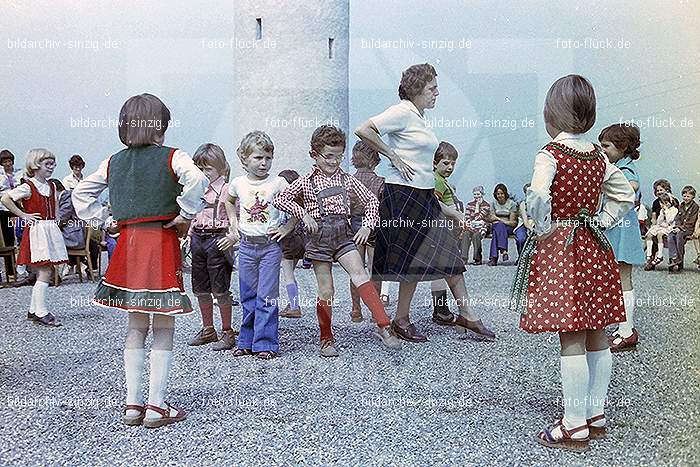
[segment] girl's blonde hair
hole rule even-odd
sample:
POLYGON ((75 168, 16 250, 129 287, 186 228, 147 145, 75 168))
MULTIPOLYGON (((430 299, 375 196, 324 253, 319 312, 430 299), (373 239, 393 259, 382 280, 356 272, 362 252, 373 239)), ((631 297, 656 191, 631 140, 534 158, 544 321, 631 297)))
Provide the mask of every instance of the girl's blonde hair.
POLYGON ((230 171, 230 167, 225 157, 223 149, 218 145, 211 143, 206 143, 199 146, 195 152, 193 157, 193 161, 198 167, 207 165, 213 167, 228 181, 230 171))
POLYGON ((28 177, 33 177, 35 172, 35 171, 39 169, 39 164, 45 160, 50 159, 55 161, 56 159, 54 154, 48 150, 43 148, 37 148, 29 150, 26 158, 25 173, 28 177))
POLYGON ((243 165, 245 166, 247 160, 251 153, 256 149, 262 152, 273 154, 274 152, 274 146, 269 136, 263 131, 256 130, 245 135, 240 144, 237 150, 237 154, 243 165))

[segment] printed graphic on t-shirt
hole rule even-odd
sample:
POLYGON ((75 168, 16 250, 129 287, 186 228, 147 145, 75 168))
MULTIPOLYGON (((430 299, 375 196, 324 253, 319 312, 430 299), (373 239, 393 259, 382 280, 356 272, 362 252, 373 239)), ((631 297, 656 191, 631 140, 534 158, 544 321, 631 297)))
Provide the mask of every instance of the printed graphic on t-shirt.
POLYGON ((244 209, 247 214, 247 222, 252 223, 267 223, 270 217, 269 208, 269 202, 264 200, 265 196, 260 194, 259 192, 255 192, 254 197, 254 203, 248 207, 244 207, 244 209), (262 200, 259 198, 262 197, 262 200))

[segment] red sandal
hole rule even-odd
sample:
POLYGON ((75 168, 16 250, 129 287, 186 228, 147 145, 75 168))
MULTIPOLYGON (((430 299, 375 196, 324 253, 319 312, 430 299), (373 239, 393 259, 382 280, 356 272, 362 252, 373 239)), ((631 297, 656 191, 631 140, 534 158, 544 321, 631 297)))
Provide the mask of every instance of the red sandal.
POLYGON ((144 420, 146 408, 142 405, 134 404, 126 404, 123 408, 123 413, 122 420, 125 425, 132 426, 140 426, 144 420), (134 410, 139 412, 139 415, 135 416, 127 416, 126 412, 130 410, 134 410))
POLYGON ((589 429, 587 424, 569 430, 565 428, 561 419, 556 421, 554 425, 550 428, 546 428, 540 431, 536 436, 537 441, 544 446, 551 448, 557 448, 564 449, 576 452, 586 452, 589 448, 589 437, 578 439, 573 439, 571 435, 577 432, 589 429), (561 437, 554 437, 552 433, 556 428, 560 428, 561 437))
POLYGON ((606 437, 606 426, 598 427, 590 425, 593 423, 601 420, 605 420, 605 414, 601 414, 588 419, 587 418, 587 423, 589 431, 589 439, 592 440, 598 439, 602 439, 606 437))
POLYGON ((182 421, 186 419, 187 415, 185 411, 173 406, 165 400, 164 402, 167 408, 163 408, 148 404, 145 405, 145 409, 154 411, 162 416, 154 419, 144 418, 143 425, 146 428, 157 428, 182 421), (175 409, 177 412, 174 417, 170 417, 170 409, 175 409))

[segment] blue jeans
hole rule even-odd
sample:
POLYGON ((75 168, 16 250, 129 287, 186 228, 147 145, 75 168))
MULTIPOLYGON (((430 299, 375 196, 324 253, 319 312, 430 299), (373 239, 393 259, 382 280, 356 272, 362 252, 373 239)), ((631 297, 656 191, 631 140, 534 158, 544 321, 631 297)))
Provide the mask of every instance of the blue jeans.
POLYGON ((514 228, 501 222, 494 222, 492 225, 492 237, 490 247, 490 258, 498 258, 499 252, 503 251, 508 252, 508 236, 514 233, 514 228))
POLYGON ((273 241, 265 244, 256 244, 241 240, 238 257, 239 265, 240 300, 242 308, 242 321, 238 343, 238 349, 250 349, 254 352, 270 351, 279 352, 278 311, 280 266, 282 257, 282 250, 279 244, 273 241))
POLYGON ((528 231, 524 224, 514 229, 514 233, 516 244, 518 254, 519 256, 525 243, 528 235, 528 231))

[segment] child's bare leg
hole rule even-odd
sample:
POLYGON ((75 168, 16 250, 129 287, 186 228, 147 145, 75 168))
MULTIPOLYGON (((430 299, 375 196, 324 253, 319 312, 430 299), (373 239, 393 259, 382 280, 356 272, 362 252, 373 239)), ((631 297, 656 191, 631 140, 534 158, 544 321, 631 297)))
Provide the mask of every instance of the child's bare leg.
POLYGON ((320 329, 320 338, 322 341, 333 338, 331 322, 332 322, 332 306, 334 294, 334 290, 332 272, 332 263, 321 261, 312 261, 313 267, 317 282, 317 304, 316 311, 320 329))
MULTIPOLYGON (((157 314, 153 315, 153 343, 150 355, 150 360, 149 405, 165 408, 164 400, 167 389, 169 376, 172 363, 172 354, 175 317, 157 314)), ((163 417, 158 413, 149 409, 146 413, 146 420, 163 417)), ((174 409, 170 409, 170 416, 175 416, 178 412, 174 409)))
MULTIPOLYGON (((150 322, 148 313, 128 312, 128 325, 124 353, 123 357, 124 361, 126 389, 126 405, 134 405, 143 406, 142 382, 142 378, 145 365, 145 341, 149 331, 150 322)), ((125 418, 133 419, 143 413, 139 410, 127 410, 125 414, 125 418)))
MULTIPOLYGON (((586 354, 586 346, 587 330, 571 332, 559 332, 561 346, 560 359, 564 413, 562 422, 565 428, 571 430, 582 426, 586 427, 586 404, 589 386, 589 371, 586 354)), ((588 429, 586 428, 572 434, 572 439, 584 439, 588 437, 588 429)), ((561 430, 554 428, 553 437, 561 436, 561 430)))
POLYGON ((295 270, 298 260, 292 259, 283 259, 281 263, 282 267, 282 280, 284 281, 288 296, 289 302, 289 309, 295 311, 300 310, 298 295, 298 287, 295 276, 295 270))
POLYGON ((589 421, 589 426, 594 428, 601 428, 605 426, 606 422, 604 415, 604 407, 612 370, 612 359, 608 344, 608 339, 603 330, 590 330, 586 332, 586 355, 589 371, 589 389, 586 407, 587 412, 586 416, 589 421))
MULTIPOLYGON (((626 320, 620 324, 614 334, 614 339, 612 343, 616 351, 620 350, 617 346, 623 345, 623 340, 631 337, 634 333, 634 319, 635 297, 632 281, 632 265, 622 262, 619 265, 623 294, 623 298, 626 317, 626 320)), ((633 347, 632 343, 628 342, 624 347, 633 347)))
POLYGON ((358 294, 367 307, 369 308, 377 324, 381 328, 386 327, 391 323, 385 311, 375 287, 370 281, 369 275, 365 269, 363 260, 358 252, 353 250, 340 257, 338 261, 349 275, 352 283, 356 286, 358 294))
POLYGON ((478 321, 480 318, 473 310, 469 304, 469 299, 463 274, 458 274, 447 278, 446 277, 446 282, 452 293, 460 310, 460 315, 467 319, 469 321, 478 321))
POLYGON ((394 321, 401 327, 404 327, 410 324, 410 307, 418 282, 400 282, 399 286, 396 317, 394 321))
MULTIPOLYGON (((351 278, 350 283, 350 291, 352 303, 352 314, 357 316, 360 320, 362 319, 361 315, 360 298, 359 294, 355 285, 351 278)), ((364 270, 365 246, 363 245, 357 245, 357 250, 359 254, 360 259, 364 270)))

